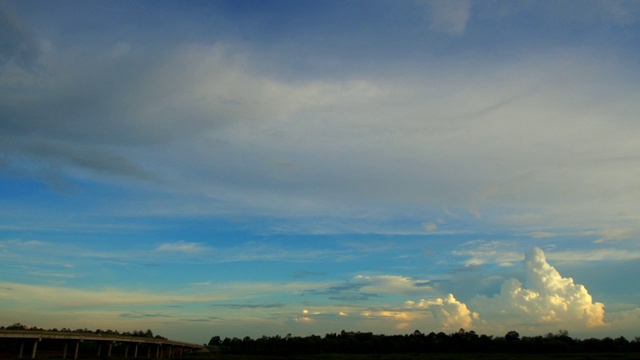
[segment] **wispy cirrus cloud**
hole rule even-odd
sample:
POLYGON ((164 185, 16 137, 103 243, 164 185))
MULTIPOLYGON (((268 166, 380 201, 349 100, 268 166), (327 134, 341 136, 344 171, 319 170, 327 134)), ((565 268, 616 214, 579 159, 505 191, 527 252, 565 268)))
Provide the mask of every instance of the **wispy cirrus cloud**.
POLYGON ((476 266, 486 264, 498 264, 502 266, 511 266, 522 259, 522 253, 515 248, 513 242, 473 240, 462 245, 463 249, 461 250, 455 250, 451 253, 455 256, 466 257, 465 264, 467 266, 476 266))
POLYGON ((282 303, 266 303, 258 302, 254 304, 247 302, 243 303, 231 302, 238 299, 253 299, 257 297, 285 293, 294 294, 314 286, 327 286, 322 283, 293 283, 281 284, 265 282, 235 282, 216 284, 196 291, 192 288, 184 288, 168 294, 158 290, 132 290, 125 287, 100 289, 93 290, 68 286, 35 285, 11 282, 0 282, 0 302, 19 302, 23 308, 41 308, 45 311, 56 312, 62 312, 72 309, 82 309, 89 311, 106 307, 126 309, 136 309, 140 307, 154 308, 158 306, 175 309, 179 311, 189 309, 180 305, 224 307, 236 309, 249 308, 261 309, 283 307, 282 303))
POLYGON ((394 275, 356 275, 353 279, 337 283, 331 283, 325 287, 304 290, 303 294, 315 296, 325 296, 332 300, 359 302, 365 302, 377 298, 383 298, 387 296, 402 296, 414 294, 423 294, 434 293, 434 289, 430 285, 428 280, 416 279, 404 276, 394 275))
POLYGON ((548 258, 558 263, 569 263, 582 264, 591 261, 609 261, 614 262, 635 260, 640 259, 640 250, 635 248, 619 249, 611 247, 606 248, 602 248, 578 250, 558 250, 547 255, 548 258))
POLYGON ((640 238, 640 230, 630 227, 621 227, 617 228, 613 227, 607 227, 599 232, 600 238, 595 240, 594 239, 594 243, 599 244, 611 242, 615 242, 628 240, 640 238))
POLYGON ((156 249, 157 251, 162 252, 182 253, 193 254, 201 254, 212 251, 214 250, 211 247, 205 246, 200 243, 179 241, 177 242, 160 244, 156 249))
POLYGON ((281 303, 256 304, 245 303, 241 304, 235 303, 217 303, 208 305, 212 307, 217 307, 235 309, 272 309, 283 308, 285 305, 281 303))
POLYGON ((5 251, 9 251, 32 250, 44 247, 44 246, 48 245, 46 242, 35 240, 9 239, 11 240, 4 240, 0 241, 0 249, 5 251))
POLYGON ((316 287, 312 289, 307 289, 302 292, 304 295, 321 296, 326 296, 328 299, 335 300, 353 302, 360 302, 369 300, 373 298, 380 297, 380 294, 365 292, 362 291, 364 284, 353 282, 344 282, 337 284, 330 284, 321 288, 316 287))
POLYGON ((536 232, 532 232, 527 235, 532 236, 530 237, 538 239, 541 238, 548 238, 553 237, 558 235, 556 234, 551 232, 537 231, 536 232))
POLYGON ((172 318, 173 316, 165 314, 157 313, 122 313, 120 316, 124 318, 136 319, 155 318, 172 318))
POLYGON ((435 31, 443 32, 447 34, 459 36, 465 34, 467 23, 471 17, 472 3, 470 0, 427 0, 422 2, 427 5, 428 16, 430 23, 430 28, 435 31))
POLYGON ((378 275, 374 276, 366 275, 357 275, 353 280, 363 283, 362 290, 364 291, 381 294, 400 294, 404 295, 409 294, 415 294, 416 292, 425 293, 433 290, 428 280, 416 279, 404 276, 392 275, 378 275))

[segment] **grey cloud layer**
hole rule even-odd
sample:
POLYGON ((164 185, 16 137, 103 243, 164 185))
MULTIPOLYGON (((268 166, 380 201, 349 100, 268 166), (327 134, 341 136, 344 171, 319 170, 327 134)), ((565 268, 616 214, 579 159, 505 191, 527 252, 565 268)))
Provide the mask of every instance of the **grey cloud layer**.
MULTIPOLYGON (((411 68, 402 74, 360 74, 345 78, 311 78, 295 81, 260 71, 259 53, 222 44, 173 46, 160 50, 134 44, 116 43, 106 48, 97 45, 83 50, 48 48, 39 59, 46 72, 28 72, 8 65, 0 69, 0 146, 3 167, 51 182, 87 177, 107 182, 129 178, 153 183, 164 193, 195 196, 207 212, 243 210, 260 214, 343 216, 385 216, 403 208, 468 210, 478 216, 487 211, 522 215, 535 212, 541 219, 524 225, 563 226, 569 212, 587 222, 606 221, 614 230, 621 219, 609 214, 629 214, 624 221, 637 220, 638 174, 634 170, 640 159, 637 129, 633 126, 640 101, 635 86, 638 73, 615 54, 601 56, 590 50, 561 51, 473 63, 466 60, 436 62, 428 68, 411 68)), ((166 203, 163 209, 183 209, 180 204, 166 203)), ((523 218, 504 218, 504 222, 523 223, 523 218)))
POLYGON ((0 1, 0 67, 6 63, 13 63, 21 67, 29 68, 33 66, 38 58, 41 52, 39 45, 35 36, 21 21, 5 1, 0 1))

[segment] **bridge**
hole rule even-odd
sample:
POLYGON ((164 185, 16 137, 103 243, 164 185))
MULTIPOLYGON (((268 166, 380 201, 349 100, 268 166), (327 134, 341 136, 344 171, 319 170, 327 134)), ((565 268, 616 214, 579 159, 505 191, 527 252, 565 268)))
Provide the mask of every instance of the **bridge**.
POLYGON ((68 350, 73 351, 73 359, 78 359, 82 349, 84 355, 89 354, 89 357, 111 357, 117 348, 119 357, 127 358, 131 357, 136 358, 142 356, 148 358, 167 358, 182 357, 185 351, 192 353, 206 350, 205 346, 201 345, 159 338, 128 336, 100 333, 66 332, 31 330, 0 330, 0 341, 4 340, 17 351, 17 358, 22 359, 26 348, 31 359, 36 359, 39 344, 46 343, 49 351, 62 352, 62 359, 66 359, 69 354, 68 350))

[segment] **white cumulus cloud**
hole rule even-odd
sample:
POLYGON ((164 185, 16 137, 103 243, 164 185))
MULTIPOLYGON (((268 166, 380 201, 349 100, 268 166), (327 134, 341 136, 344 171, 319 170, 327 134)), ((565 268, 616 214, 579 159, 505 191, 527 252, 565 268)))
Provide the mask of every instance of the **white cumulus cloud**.
POLYGON ((447 296, 433 300, 421 300, 418 302, 409 301, 405 304, 410 308, 424 309, 429 311, 440 325, 445 329, 450 330, 455 330, 461 328, 468 328, 472 326, 473 318, 477 317, 477 314, 470 311, 465 304, 457 300, 452 294, 448 294, 447 296))
POLYGON ((537 247, 525 254, 524 266, 525 274, 525 285, 516 279, 509 279, 503 283, 500 293, 491 297, 477 296, 470 303, 471 308, 478 311, 485 323, 491 327, 496 324, 500 323, 504 326, 525 325, 531 332, 548 331, 555 331, 559 327, 571 330, 579 330, 585 327, 595 327, 604 325, 604 305, 598 302, 594 302, 591 296, 583 285, 575 284, 573 279, 563 277, 554 267, 547 263, 544 252, 537 247))

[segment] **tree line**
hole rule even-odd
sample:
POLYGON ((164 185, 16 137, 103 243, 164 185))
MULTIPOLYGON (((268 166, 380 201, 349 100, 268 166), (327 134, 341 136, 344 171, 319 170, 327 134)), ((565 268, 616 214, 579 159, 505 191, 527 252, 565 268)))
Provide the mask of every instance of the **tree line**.
POLYGON ((447 334, 443 332, 424 334, 417 330, 410 334, 402 335, 379 335, 368 332, 351 332, 329 333, 324 336, 314 335, 303 337, 287 335, 283 337, 279 336, 263 336, 254 340, 248 336, 241 339, 236 337, 222 339, 218 336, 213 336, 207 345, 212 351, 227 354, 258 355, 276 355, 280 356, 326 354, 398 354, 421 353, 524 353, 528 354, 543 353, 595 353, 640 352, 640 336, 630 341, 622 336, 615 338, 606 337, 602 338, 577 339, 570 337, 566 330, 535 336, 521 336, 515 331, 510 331, 503 336, 481 335, 473 331, 466 331, 461 328, 458 332, 447 334))
POLYGON ((121 336, 138 337, 162 339, 166 339, 168 338, 158 335, 154 335, 152 329, 143 330, 139 330, 120 332, 117 330, 103 330, 99 329, 95 330, 91 330, 86 328, 73 330, 68 328, 63 328, 59 329, 55 328, 51 329, 45 329, 34 326, 32 327, 19 323, 15 323, 8 326, 0 326, 0 330, 17 330, 38 331, 59 332, 74 333, 97 334, 117 335, 121 336))

